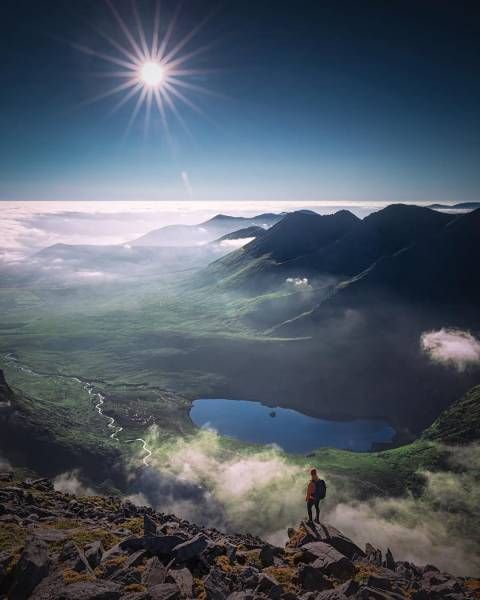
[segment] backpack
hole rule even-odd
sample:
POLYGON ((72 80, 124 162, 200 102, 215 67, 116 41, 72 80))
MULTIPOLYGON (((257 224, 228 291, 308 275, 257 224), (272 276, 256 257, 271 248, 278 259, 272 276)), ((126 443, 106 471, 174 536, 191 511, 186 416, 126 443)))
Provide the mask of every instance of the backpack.
POLYGON ((325 498, 326 496, 326 484, 324 480, 323 479, 319 479, 315 481, 315 496, 316 500, 321 500, 325 498))

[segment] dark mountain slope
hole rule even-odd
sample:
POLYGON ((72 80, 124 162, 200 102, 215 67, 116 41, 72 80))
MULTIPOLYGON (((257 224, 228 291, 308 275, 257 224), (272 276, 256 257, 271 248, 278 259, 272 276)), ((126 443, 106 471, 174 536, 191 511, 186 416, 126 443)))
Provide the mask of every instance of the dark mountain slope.
POLYGON ((436 233, 455 217, 425 208, 407 205, 394 204, 370 215, 362 221, 360 226, 353 229, 336 242, 307 257, 301 257, 289 264, 292 271, 298 270, 306 273, 319 272, 342 276, 352 276, 361 272, 383 256, 391 255, 414 242, 428 238, 436 233))
POLYGON ((282 284, 289 272, 285 266, 290 259, 300 256, 308 256, 321 248, 333 243, 353 228, 358 226, 361 221, 348 211, 341 211, 331 215, 322 216, 308 211, 298 211, 288 215, 259 238, 254 240, 242 248, 211 264, 200 276, 201 282, 209 284, 214 282, 234 288, 242 288, 254 293, 264 291, 270 287, 282 284))
POLYGON ((402 300, 431 305, 446 305, 453 304, 465 306, 477 306, 480 302, 480 281, 478 277, 480 261, 480 208, 470 213, 455 217, 436 235, 412 245, 389 257, 385 257, 361 277, 345 286, 340 294, 340 298, 366 298, 372 291, 385 292, 402 300))
POLYGON ((348 211, 340 211, 332 215, 324 216, 302 211, 298 211, 287 215, 264 235, 261 240, 252 241, 245 249, 245 253, 251 257, 256 257, 268 255, 277 262, 283 262, 299 256, 308 255, 317 250, 330 244, 341 237, 349 230, 361 221, 348 211))
POLYGON ((347 211, 342 211, 330 216, 300 213, 291 213, 269 230, 258 240, 253 241, 235 254, 223 258, 212 265, 212 269, 207 269, 206 275, 215 281, 226 281, 229 286, 261 291, 281 284, 289 277, 321 278, 322 285, 326 277, 340 279, 359 274, 381 258, 393 254, 415 242, 430 239, 456 217, 421 207, 397 204, 389 206, 367 217, 362 221, 347 211))

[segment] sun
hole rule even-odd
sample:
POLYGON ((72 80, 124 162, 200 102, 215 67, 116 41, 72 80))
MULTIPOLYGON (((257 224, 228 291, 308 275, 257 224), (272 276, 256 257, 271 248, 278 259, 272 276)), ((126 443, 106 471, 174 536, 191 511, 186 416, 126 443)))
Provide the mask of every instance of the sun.
POLYGON ((151 88, 157 88, 161 85, 165 78, 165 70, 163 66, 158 62, 152 61, 147 61, 142 64, 140 70, 140 80, 147 86, 151 88))
POLYGON ((133 11, 131 22, 126 22, 112 0, 105 0, 124 38, 123 43, 96 26, 95 31, 110 47, 110 52, 98 51, 86 46, 71 42, 71 46, 84 53, 114 66, 115 70, 102 69, 98 75, 107 79, 119 79, 117 84, 83 103, 90 104, 114 96, 119 96, 118 100, 109 113, 112 114, 128 103, 132 102, 133 108, 126 127, 126 136, 143 108, 145 122, 144 133, 148 132, 152 109, 156 109, 167 138, 171 142, 167 113, 171 114, 188 134, 191 135, 178 107, 179 103, 204 116, 203 112, 189 96, 191 93, 213 95, 217 95, 197 82, 199 77, 203 79, 214 70, 190 66, 191 61, 211 49, 213 41, 190 51, 187 47, 213 15, 209 15, 188 33, 173 43, 175 26, 180 10, 180 4, 171 20, 161 31, 159 2, 156 2, 151 39, 148 39, 134 1, 131 6, 133 11))

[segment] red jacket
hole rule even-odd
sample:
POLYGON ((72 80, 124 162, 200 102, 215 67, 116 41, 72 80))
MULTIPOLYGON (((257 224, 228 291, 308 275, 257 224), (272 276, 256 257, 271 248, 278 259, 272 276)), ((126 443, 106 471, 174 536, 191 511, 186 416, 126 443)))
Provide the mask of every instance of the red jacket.
POLYGON ((316 496, 316 490, 315 481, 311 480, 308 485, 306 495, 306 499, 307 503, 310 500, 315 500, 316 496))

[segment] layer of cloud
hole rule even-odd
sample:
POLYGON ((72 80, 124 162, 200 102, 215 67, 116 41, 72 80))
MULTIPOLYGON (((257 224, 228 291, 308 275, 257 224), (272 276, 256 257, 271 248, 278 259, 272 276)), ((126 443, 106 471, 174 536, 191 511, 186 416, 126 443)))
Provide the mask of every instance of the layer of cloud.
POLYGON ((421 335, 420 343, 422 350, 429 356, 431 360, 437 363, 453 367, 462 373, 468 366, 480 364, 480 341, 473 336, 470 332, 457 329, 442 328, 441 330, 425 332, 421 335))
MULTIPOLYGON (((268 212, 284 212, 306 208, 325 214, 329 214, 341 209, 347 208, 362 216, 384 207, 386 203, 379 202, 365 203, 352 203, 267 201, 263 202, 245 201, 219 202, 195 201, 190 199, 183 201, 95 201, 91 202, 83 201, 54 202, 44 201, 1 201, 0 228, 3 248, 33 250, 43 248, 56 243, 75 244, 117 244, 126 243, 154 229, 171 224, 190 224, 200 223, 220 212, 238 216, 248 216, 268 212)), ((182 172, 181 178, 187 194, 193 193, 188 172, 182 172)))

